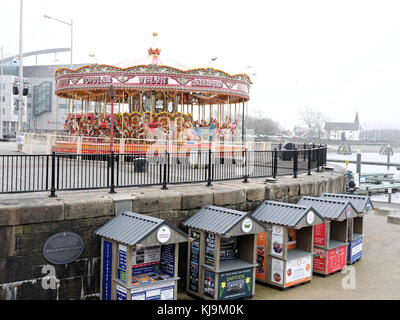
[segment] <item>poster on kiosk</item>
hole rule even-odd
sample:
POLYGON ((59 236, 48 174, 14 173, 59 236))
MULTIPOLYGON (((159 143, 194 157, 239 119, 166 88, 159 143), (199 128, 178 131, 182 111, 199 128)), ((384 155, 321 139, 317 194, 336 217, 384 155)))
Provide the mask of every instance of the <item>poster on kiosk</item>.
POLYGON ((364 229, 363 224, 364 215, 370 211, 374 209, 371 199, 368 196, 358 195, 338 194, 330 193, 323 193, 320 197, 327 199, 343 201, 349 201, 354 207, 357 211, 357 216, 349 220, 348 229, 348 236, 347 259, 347 263, 352 264, 358 261, 362 258, 363 254, 364 229))
POLYGON ((203 299, 210 300, 231 300, 253 296, 255 291, 256 247, 256 234, 265 232, 264 226, 255 218, 245 212, 214 206, 205 206, 183 223, 187 228, 192 241, 188 248, 187 292, 203 299))
POLYGON ((127 211, 115 217, 95 232, 102 240, 101 263, 101 300, 175 300, 177 293, 179 243, 186 242, 188 238, 186 234, 163 220, 156 218, 127 211))
POLYGON ((351 228, 351 222, 353 218, 357 216, 357 211, 352 204, 348 201, 331 200, 331 199, 303 196, 298 202, 298 204, 311 206, 317 210, 324 218, 325 222, 314 226, 314 245, 313 272, 322 275, 327 275, 343 269, 346 265, 347 259, 347 252, 349 237, 349 228, 351 228))
POLYGON ((266 226, 267 232, 257 234, 257 267, 256 277, 257 281, 267 283, 282 289, 287 288, 302 283, 310 282, 312 278, 313 232, 313 226, 324 222, 323 218, 313 207, 272 201, 265 201, 251 214, 266 226))

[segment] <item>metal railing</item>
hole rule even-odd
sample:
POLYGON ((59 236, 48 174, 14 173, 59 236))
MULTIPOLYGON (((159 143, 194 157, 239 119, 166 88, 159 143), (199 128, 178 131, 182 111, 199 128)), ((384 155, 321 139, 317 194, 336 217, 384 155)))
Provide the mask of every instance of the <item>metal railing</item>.
POLYGON ((251 178, 270 177, 276 178, 281 175, 292 175, 295 179, 299 173, 306 173, 311 174, 312 170, 321 171, 326 164, 327 146, 321 146, 316 148, 285 150, 262 150, 226 151, 200 150, 192 152, 165 152, 145 153, 71 154, 59 154, 23 155, 0 155, 0 170, 1 178, 0 193, 14 193, 50 191, 50 196, 55 196, 56 191, 100 189, 109 189, 112 193, 118 188, 158 185, 165 189, 171 184, 205 183, 209 186, 215 181, 242 179, 247 183, 251 178))
MULTIPOLYGON (((81 136, 65 135, 59 135, 47 133, 41 134, 29 132, 19 132, 17 135, 23 137, 22 152, 29 154, 49 154, 53 151, 60 153, 81 154, 85 153, 98 154, 105 154, 109 153, 110 147, 110 137, 104 137, 81 136)), ((169 152, 186 151, 191 148, 192 144, 198 144, 202 145, 208 149, 209 141, 194 141, 162 139, 149 138, 113 138, 114 152, 122 154, 129 153, 138 153, 145 152, 149 149, 162 148, 169 152)), ((243 142, 239 139, 225 140, 227 141, 212 142, 214 147, 221 145, 220 147, 241 150, 246 147, 250 150, 271 150, 271 141, 258 142, 250 141, 243 142)))

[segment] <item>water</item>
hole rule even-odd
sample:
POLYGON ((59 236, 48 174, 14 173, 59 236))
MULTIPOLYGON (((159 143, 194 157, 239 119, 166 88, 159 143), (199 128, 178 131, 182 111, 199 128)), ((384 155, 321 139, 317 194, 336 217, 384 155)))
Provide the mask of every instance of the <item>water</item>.
MULTIPOLYGON (((400 170, 397 170, 396 167, 390 167, 388 171, 386 166, 367 165, 361 164, 361 173, 393 173, 395 178, 400 179, 400 170)), ((387 155, 381 155, 378 153, 362 153, 361 157, 361 161, 369 161, 380 162, 387 163, 387 155)), ((340 155, 335 152, 328 152, 327 158, 329 159, 352 160, 357 161, 357 154, 353 153, 350 155, 340 155)), ((381 193, 379 194, 372 194, 371 197, 372 200, 379 201, 388 202, 388 195, 381 193)), ((390 163, 400 163, 400 153, 394 153, 390 158, 390 163)), ((392 203, 400 203, 400 192, 392 193, 392 203)), ((354 173, 356 173, 356 164, 348 163, 348 169, 354 173)), ((335 163, 334 164, 346 168, 345 163, 335 163)), ((356 184, 359 182, 355 180, 356 184)))

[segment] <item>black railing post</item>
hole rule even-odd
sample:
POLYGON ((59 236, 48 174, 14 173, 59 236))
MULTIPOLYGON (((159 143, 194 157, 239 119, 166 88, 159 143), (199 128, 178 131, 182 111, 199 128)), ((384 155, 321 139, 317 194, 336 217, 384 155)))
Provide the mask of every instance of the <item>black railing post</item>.
POLYGON ((51 183, 50 196, 48 197, 56 197, 55 190, 56 192, 55 185, 55 175, 56 171, 55 164, 55 153, 53 150, 52 154, 51 169, 51 183))
POLYGON ((304 143, 303 148, 303 161, 306 161, 306 143, 304 143))
POLYGON ((312 155, 312 161, 315 161, 316 159, 316 154, 315 145, 313 142, 312 147, 313 150, 312 155))
POLYGON ((325 153, 325 149, 322 145, 321 143, 320 146, 320 164, 321 170, 319 171, 323 172, 324 171, 324 167, 325 159, 324 161, 325 153))
POLYGON ((167 190, 167 166, 169 161, 168 160, 168 153, 166 149, 165 154, 163 168, 163 175, 162 190, 167 190))
POLYGON ((208 175, 207 182, 206 186, 212 186, 211 172, 212 160, 212 156, 211 149, 209 149, 208 160, 208 175))
POLYGON ((114 151, 111 151, 110 154, 111 159, 109 159, 110 167, 111 171, 110 172, 110 189, 109 193, 117 193, 115 192, 114 175, 114 151))
POLYGON ((308 175, 311 175, 311 146, 308 150, 308 175))
POLYGON ((244 163, 245 167, 244 170, 245 170, 244 174, 244 178, 243 183, 247 183, 249 182, 248 179, 248 169, 247 152, 247 148, 245 148, 244 153, 244 163))
POLYGON ((315 171, 320 172, 320 168, 321 154, 321 149, 319 148, 317 148, 317 160, 316 158, 317 162, 317 170, 315 171))
POLYGON ((293 152, 294 152, 293 155, 293 178, 297 178, 298 164, 298 150, 295 148, 293 152))
POLYGON ((278 152, 276 148, 275 147, 273 154, 273 162, 272 175, 274 179, 276 179, 277 173, 277 168, 278 156, 278 152))

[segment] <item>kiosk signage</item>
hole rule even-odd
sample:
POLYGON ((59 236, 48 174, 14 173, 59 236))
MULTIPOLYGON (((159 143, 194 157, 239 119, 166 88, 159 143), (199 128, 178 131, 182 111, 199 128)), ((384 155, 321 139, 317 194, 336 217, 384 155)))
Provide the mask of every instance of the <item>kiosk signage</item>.
POLYGON ((323 217, 312 207, 272 201, 265 201, 251 214, 264 224, 269 231, 264 235, 258 233, 257 254, 257 261, 261 261, 257 270, 256 279, 262 282, 268 283, 282 289, 312 280, 312 272, 313 238, 313 226, 324 221, 323 217), (263 250, 263 245, 268 238, 270 251, 263 250))
MULTIPOLYGON (((187 291, 192 294, 205 299, 222 300, 228 300, 247 297, 254 295, 254 290, 256 267, 259 267, 256 251, 257 240, 256 233, 265 233, 265 227, 252 216, 245 212, 214 206, 205 206, 182 224, 189 228, 189 232, 194 240, 188 249, 188 272, 187 291)), ((267 248, 264 240, 263 251, 267 248)))
POLYGON ((357 211, 357 216, 349 220, 348 235, 347 260, 347 264, 352 264, 362 258, 362 244, 364 236, 363 231, 363 216, 373 208, 370 198, 368 196, 356 195, 339 194, 327 193, 323 193, 321 197, 327 199, 343 201, 349 201, 357 211))
POLYGON ((311 206, 321 214, 326 220, 325 223, 314 226, 314 258, 313 271, 318 274, 327 275, 340 270, 344 268, 346 264, 347 252, 347 245, 352 226, 351 223, 353 218, 357 215, 356 210, 349 201, 341 201, 320 197, 320 198, 304 196, 299 200, 298 204, 311 206))
POLYGON ((257 233, 257 264, 256 275, 256 279, 265 280, 266 274, 266 258, 265 260, 267 249, 267 232, 257 233))
POLYGON ((247 269, 239 270, 220 274, 219 280, 218 291, 218 300, 226 300, 237 299, 243 297, 252 296, 253 276, 253 271, 252 267, 247 269))
POLYGON ((176 298, 178 276, 178 243, 187 241, 187 235, 161 219, 134 213, 128 211, 115 217, 95 232, 103 238, 102 260, 103 259, 101 294, 102 300, 172 300, 176 298), (111 254, 115 247, 116 257, 111 254), (116 270, 111 270, 114 264, 116 270))

